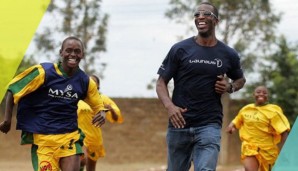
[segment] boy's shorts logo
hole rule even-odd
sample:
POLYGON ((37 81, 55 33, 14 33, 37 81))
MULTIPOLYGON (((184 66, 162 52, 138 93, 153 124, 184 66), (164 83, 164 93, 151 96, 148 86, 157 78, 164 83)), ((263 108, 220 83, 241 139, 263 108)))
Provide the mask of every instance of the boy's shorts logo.
POLYGON ((50 162, 46 161, 41 161, 40 164, 40 171, 52 171, 52 166, 50 162))

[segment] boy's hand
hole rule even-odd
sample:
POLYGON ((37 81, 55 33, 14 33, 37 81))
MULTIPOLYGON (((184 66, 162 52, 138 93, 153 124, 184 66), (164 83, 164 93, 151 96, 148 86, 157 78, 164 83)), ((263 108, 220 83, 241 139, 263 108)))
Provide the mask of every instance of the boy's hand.
POLYGON ((0 131, 6 134, 10 131, 11 127, 11 122, 4 121, 0 123, 0 131))

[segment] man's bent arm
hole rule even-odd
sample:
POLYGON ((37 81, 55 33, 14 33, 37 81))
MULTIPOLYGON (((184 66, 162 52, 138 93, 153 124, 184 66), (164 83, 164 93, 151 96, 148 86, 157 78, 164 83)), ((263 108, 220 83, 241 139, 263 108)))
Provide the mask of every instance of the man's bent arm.
POLYGON ((159 77, 156 83, 156 90, 158 97, 161 101, 166 109, 170 106, 173 105, 174 105, 170 97, 167 85, 169 83, 167 82, 160 76, 159 77))

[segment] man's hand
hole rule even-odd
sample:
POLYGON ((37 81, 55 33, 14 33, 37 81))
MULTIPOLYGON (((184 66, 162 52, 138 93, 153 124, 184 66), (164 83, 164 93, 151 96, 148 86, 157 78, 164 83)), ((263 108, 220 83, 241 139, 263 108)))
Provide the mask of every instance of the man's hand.
POLYGON ((0 131, 6 134, 10 131, 11 127, 11 122, 4 121, 0 123, 0 131))
POLYGON ((223 75, 219 75, 218 77, 217 75, 217 80, 215 84, 215 89, 216 93, 221 94, 222 94, 226 93, 229 88, 229 84, 226 80, 223 75))
POLYGON ((92 120, 92 124, 97 127, 101 127, 105 122, 105 118, 106 114, 104 111, 101 111, 95 115, 92 120))
POLYGON ((172 106, 168 108, 166 109, 168 109, 168 113, 169 119, 175 128, 184 128, 184 127, 186 123, 183 116, 183 113, 187 111, 186 107, 185 109, 172 105, 174 106, 172 106))

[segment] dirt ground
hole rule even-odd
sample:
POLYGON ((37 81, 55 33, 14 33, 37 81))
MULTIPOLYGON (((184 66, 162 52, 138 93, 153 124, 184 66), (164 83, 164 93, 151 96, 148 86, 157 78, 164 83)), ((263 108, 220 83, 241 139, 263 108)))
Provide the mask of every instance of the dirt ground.
MULTIPOLYGON (((166 165, 158 165, 155 163, 136 163, 116 164, 116 165, 100 161, 98 162, 96 170, 99 171, 166 171, 166 165)), ((32 168, 30 164, 30 161, 17 161, 15 162, 11 161, 7 161, 5 162, 0 162, 0 171, 20 171, 18 170, 27 171, 32 171, 32 168)), ((242 166, 218 166, 217 171, 243 171, 245 170, 240 167, 242 166)), ((189 170, 193 171, 193 169, 189 170)))
MULTIPOLYGON (((97 170, 104 171, 166 171, 166 148, 165 139, 167 123, 167 116, 164 109, 157 99, 130 99, 119 98, 114 99, 120 108, 124 117, 124 124, 115 124, 107 123, 102 127, 103 131, 104 143, 107 155, 98 161, 97 170)), ((16 171, 20 170, 25 171, 32 171, 30 156, 30 146, 23 146, 19 145, 20 139, 20 131, 15 131, 15 122, 12 125, 12 130, 7 134, 0 133, 0 171, 16 171)), ((231 162, 232 164, 228 166, 219 165, 217 171, 242 171, 239 163, 231 162)), ((3 108, 0 112, 3 113, 3 108)), ((2 120, 2 114, 0 118, 2 120)))

